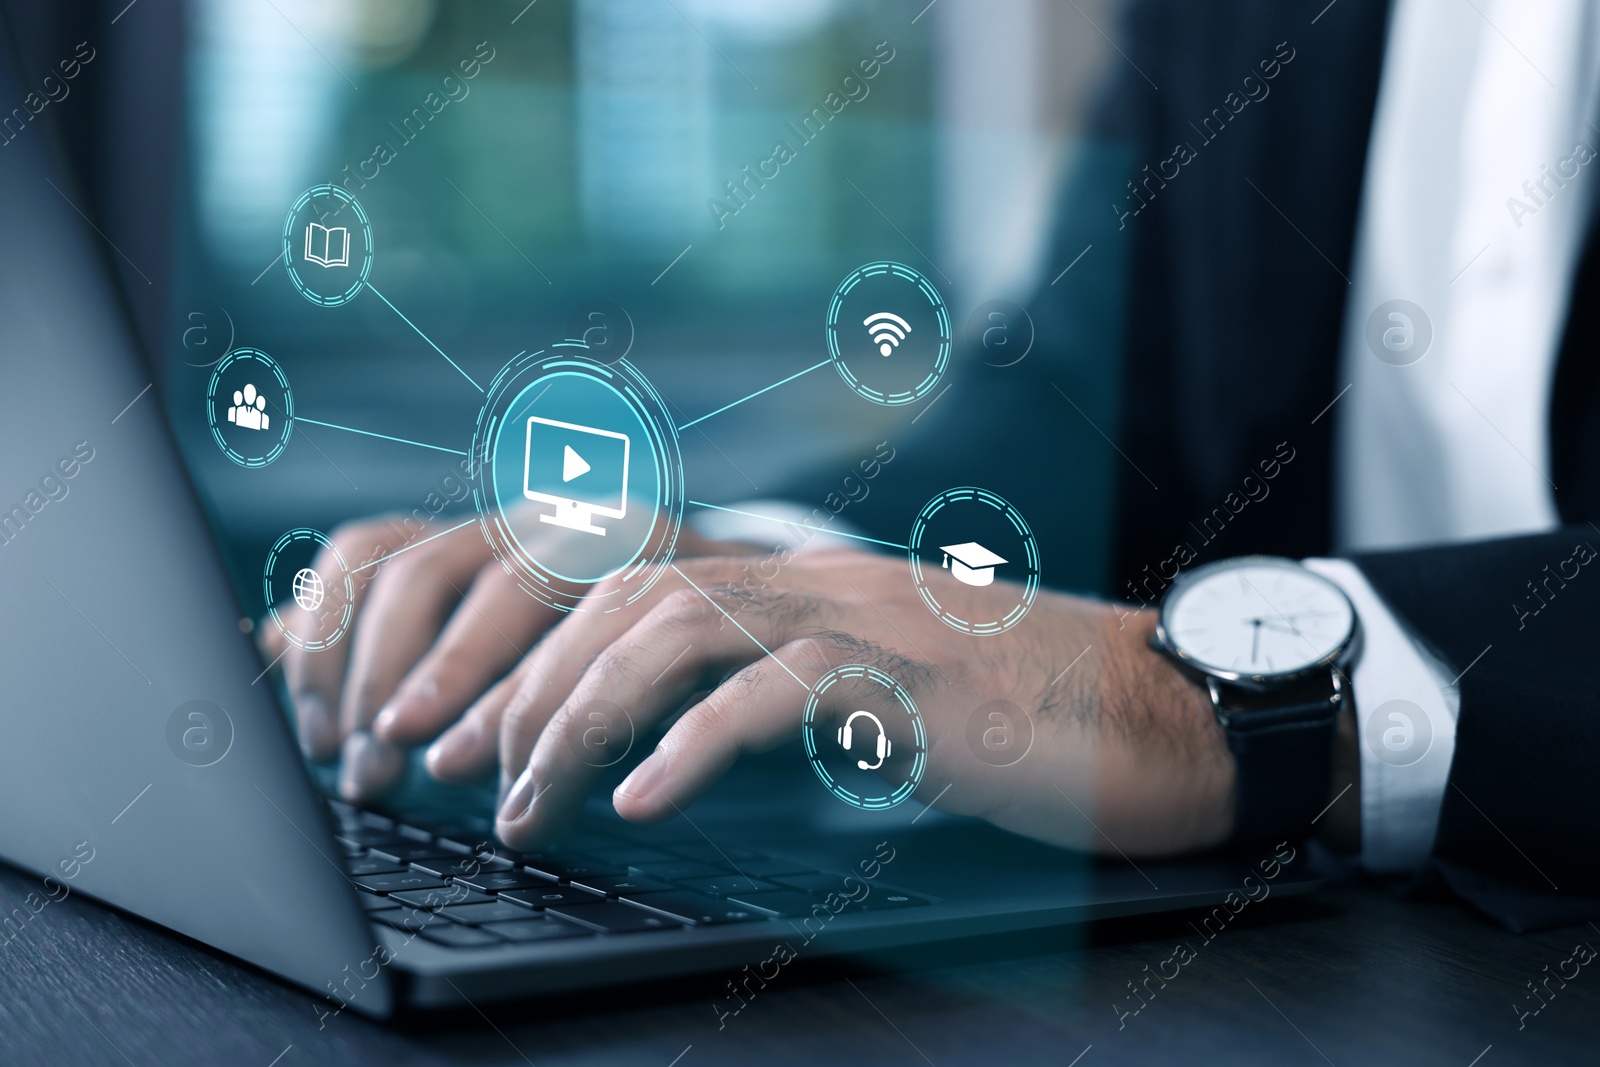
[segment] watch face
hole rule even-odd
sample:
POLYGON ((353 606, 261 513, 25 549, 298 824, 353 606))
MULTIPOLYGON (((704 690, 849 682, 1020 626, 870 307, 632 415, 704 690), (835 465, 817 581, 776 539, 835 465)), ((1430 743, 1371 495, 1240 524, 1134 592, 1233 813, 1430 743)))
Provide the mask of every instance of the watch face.
POLYGON ((1347 645, 1356 620, 1349 600, 1335 584, 1290 561, 1240 560, 1201 570, 1173 590, 1161 614, 1167 645, 1197 666, 1209 672, 1258 677, 1289 675, 1331 659, 1347 645))

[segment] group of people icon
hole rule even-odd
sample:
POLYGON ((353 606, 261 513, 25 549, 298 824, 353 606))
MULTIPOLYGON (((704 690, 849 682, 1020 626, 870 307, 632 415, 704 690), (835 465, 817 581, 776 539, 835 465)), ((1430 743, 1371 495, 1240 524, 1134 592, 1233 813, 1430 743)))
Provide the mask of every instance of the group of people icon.
POLYGON ((270 430, 270 417, 265 412, 266 401, 264 396, 259 394, 253 384, 246 384, 242 391, 236 389, 233 393, 233 405, 227 409, 227 421, 243 428, 255 430, 270 430))

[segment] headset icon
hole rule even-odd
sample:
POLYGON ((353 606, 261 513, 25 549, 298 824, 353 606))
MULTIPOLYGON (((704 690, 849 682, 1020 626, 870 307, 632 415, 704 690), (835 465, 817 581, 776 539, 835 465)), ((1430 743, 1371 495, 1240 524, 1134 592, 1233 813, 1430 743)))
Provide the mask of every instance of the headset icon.
POLYGON ((892 751, 892 744, 881 721, 873 714, 864 710, 858 710, 851 713, 846 722, 838 731, 837 740, 844 749, 849 750, 853 739, 852 723, 858 716, 868 718, 876 727, 878 732, 875 746, 876 762, 870 763, 865 760, 858 760, 857 767, 863 770, 872 770, 880 768, 892 751))

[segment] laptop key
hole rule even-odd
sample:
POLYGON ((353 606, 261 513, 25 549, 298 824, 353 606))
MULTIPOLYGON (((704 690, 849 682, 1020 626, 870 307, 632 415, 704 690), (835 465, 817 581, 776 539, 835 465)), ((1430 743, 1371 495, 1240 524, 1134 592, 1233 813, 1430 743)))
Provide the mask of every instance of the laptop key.
POLYGON ((767 920, 769 916, 763 912, 734 904, 724 899, 686 891, 673 891, 647 894, 631 900, 634 904, 667 914, 689 923, 705 925, 767 920))
POLYGON ((482 865, 469 856, 450 855, 414 859, 410 864, 416 869, 444 878, 458 878, 483 869, 482 865))
POLYGON ((502 939, 479 928, 464 926, 452 926, 448 924, 435 924, 420 931, 422 936, 431 941, 453 947, 481 947, 505 943, 502 939))
POLYGON ((718 845, 704 840, 696 842, 688 842, 671 846, 671 851, 680 856, 699 861, 724 866, 730 863, 742 863, 742 861, 766 858, 766 854, 736 845, 718 845))
POLYGON ((449 905, 493 902, 493 897, 456 883, 452 883, 442 888, 405 891, 392 894, 387 898, 412 906, 431 910, 435 910, 449 905))
POLYGON ((671 852, 651 846, 641 845, 623 845, 616 847, 610 847, 593 849, 586 854, 592 857, 608 863, 629 866, 639 863, 672 861, 677 858, 671 852))
POLYGON ((875 887, 872 893, 857 906, 862 910, 871 911, 880 911, 928 905, 930 901, 896 889, 888 889, 884 887, 875 887))
POLYGON ((544 862, 558 862, 550 853, 542 852, 523 852, 506 847, 494 842, 485 851, 491 851, 494 858, 498 860, 503 860, 514 866, 523 866, 537 868, 544 862))
POLYGON ((587 853, 592 849, 614 848, 628 845, 632 843, 611 833, 579 827, 569 832, 559 843, 558 847, 561 852, 587 853))
POLYGON ((808 874, 794 874, 774 876, 772 880, 782 886, 821 896, 831 893, 849 894, 854 895, 860 893, 859 884, 862 880, 858 875, 855 880, 846 886, 845 874, 834 872, 816 872, 808 874))
POLYGON ((443 927, 450 924, 433 913, 409 908, 396 908, 386 910, 372 911, 367 914, 372 921, 394 927, 414 934, 431 925, 443 927))
POLYGON ((414 871, 402 871, 398 872, 356 876, 351 879, 360 887, 374 893, 388 893, 400 891, 439 888, 444 886, 444 881, 432 875, 414 871))
POLYGON ((670 883, 651 878, 634 875, 617 875, 615 876, 589 877, 574 880, 572 884, 578 886, 611 896, 625 896, 675 889, 670 883))
POLYGON ((799 862, 775 857, 756 859, 735 860, 737 872, 752 878, 773 878, 779 880, 777 876, 791 874, 807 874, 815 872, 815 868, 799 862))
POLYGON ((576 886, 565 886, 546 882, 543 886, 503 891, 498 894, 499 899, 509 900, 528 908, 543 909, 548 907, 597 902, 605 898, 576 886))
POLYGON ((528 861, 528 868, 557 880, 565 881, 604 876, 617 876, 625 873, 625 866, 574 855, 565 857, 546 857, 537 862, 528 861))
POLYGON ((363 907, 369 912, 394 908, 399 906, 391 897, 363 892, 358 892, 357 896, 363 907))
POLYGON ((470 856, 474 851, 474 847, 462 841, 441 837, 435 837, 432 841, 433 846, 440 852, 451 852, 466 856, 470 856))
POLYGON ((727 874, 714 877, 687 879, 681 880, 681 884, 687 888, 717 896, 730 896, 736 894, 748 894, 776 890, 778 886, 739 875, 727 874))
POLYGON ((438 909, 438 913, 458 923, 475 926, 492 922, 525 919, 529 917, 528 908, 506 901, 494 900, 489 902, 449 905, 438 909))
POLYGON ((449 853, 434 845, 420 842, 402 841, 369 846, 369 854, 403 863, 429 859, 447 859, 454 863, 464 858, 458 854, 449 853))
POLYGON ((495 871, 481 871, 476 874, 458 874, 454 876, 453 881, 487 893, 516 889, 530 889, 557 888, 557 883, 547 877, 524 870, 497 870, 495 871))
POLYGON ((730 873, 728 868, 687 860, 674 860, 660 863, 633 864, 629 866, 629 873, 662 880, 675 881, 692 878, 717 877, 730 873))
POLYGON ((361 826, 356 827, 344 827, 336 832, 335 836, 342 844, 363 848, 396 842, 401 839, 394 832, 361 826))
POLYGON ((605 933, 622 933, 648 930, 681 928, 682 923, 666 916, 616 901, 604 901, 595 903, 560 905, 550 909, 550 913, 605 933))
POLYGON ((535 917, 512 921, 496 922, 483 927, 501 937, 516 943, 524 943, 578 937, 589 937, 595 935, 593 930, 551 917, 535 917))
POLYGON ((771 916, 785 918, 812 915, 815 908, 818 914, 829 914, 829 909, 822 901, 807 894, 791 890, 776 890, 765 892, 748 893, 728 898, 729 905, 753 908, 771 916))
POLYGON ((345 863, 345 870, 351 875, 370 875, 401 872, 405 870, 405 866, 383 858, 365 856, 348 858, 345 863))

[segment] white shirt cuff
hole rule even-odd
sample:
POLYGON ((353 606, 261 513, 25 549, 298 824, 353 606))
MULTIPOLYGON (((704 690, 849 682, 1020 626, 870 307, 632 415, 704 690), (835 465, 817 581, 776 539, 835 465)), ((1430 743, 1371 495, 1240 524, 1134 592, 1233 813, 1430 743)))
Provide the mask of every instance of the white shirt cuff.
POLYGON ((1339 585, 1351 600, 1362 627, 1362 648, 1351 677, 1358 730, 1361 784, 1361 863, 1373 873, 1415 872, 1431 851, 1451 765, 1460 698, 1446 667, 1415 640, 1383 602, 1356 564, 1341 559, 1306 559, 1304 565, 1339 585))

